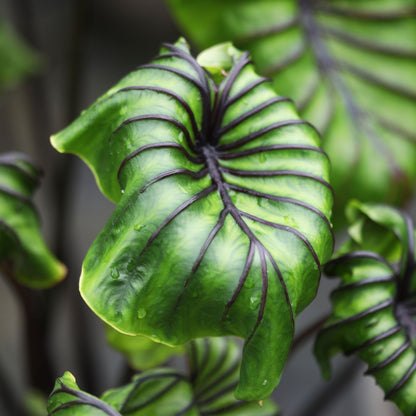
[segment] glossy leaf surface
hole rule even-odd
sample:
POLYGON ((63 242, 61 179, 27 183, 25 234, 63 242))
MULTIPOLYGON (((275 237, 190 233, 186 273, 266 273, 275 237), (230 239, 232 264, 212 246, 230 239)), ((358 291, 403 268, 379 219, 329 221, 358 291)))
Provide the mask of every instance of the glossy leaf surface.
POLYGON ((31 75, 39 69, 40 63, 40 58, 30 47, 25 44, 6 22, 0 20, 0 91, 14 86, 21 80, 29 75, 31 75))
POLYGON ((33 194, 39 183, 40 172, 24 155, 12 153, 0 154, 0 266, 7 275, 11 276, 20 283, 33 288, 43 288, 51 286, 61 280, 66 275, 66 268, 51 253, 47 247, 40 233, 40 221, 35 207, 32 201, 33 194))
POLYGON ((240 358, 240 350, 234 341, 223 338, 219 339, 203 339, 192 341, 189 346, 190 376, 186 376, 173 369, 163 368, 148 371, 134 377, 130 384, 108 391, 99 399, 79 390, 72 375, 68 373, 58 380, 48 402, 49 415, 63 416, 68 415, 80 416, 87 415, 151 416, 155 415, 172 416, 202 416, 206 415, 229 416, 237 415, 242 416, 276 416, 278 412, 277 408, 270 399, 266 399, 261 406, 257 403, 243 402, 235 399, 232 393, 238 381, 240 358))
POLYGON ((343 248, 355 246, 356 251, 343 254, 326 264, 325 271, 329 277, 342 277, 342 283, 332 294, 333 313, 318 335, 315 346, 315 353, 326 378, 330 376, 329 358, 340 351, 347 355, 356 354, 369 365, 366 373, 372 375, 385 393, 385 398, 394 401, 405 416, 415 415, 416 409, 416 322, 415 318, 416 288, 414 230, 412 222, 407 215, 387 206, 354 202, 350 208, 350 216, 356 220, 350 230, 352 237, 343 248))
POLYGON ((403 203, 413 191, 416 172, 416 116, 416 1, 410 0, 351 1, 337 0, 282 0, 278 1, 260 0, 167 0, 179 24, 200 48, 205 48, 219 42, 232 41, 239 47, 250 51, 260 74, 272 77, 276 92, 293 98, 302 117, 315 125, 323 136, 323 148, 328 153, 333 167, 331 182, 335 190, 335 225, 344 222, 343 207, 350 198, 376 202, 403 203))
POLYGON ((103 192, 119 205, 90 249, 84 262, 80 285, 82 295, 90 307, 107 323, 128 334, 144 334, 157 341, 176 346, 196 337, 230 335, 245 338, 238 397, 247 400, 259 400, 268 396, 277 384, 291 344, 295 317, 315 296, 320 274, 320 264, 329 258, 334 243, 329 218, 332 202, 332 189, 328 183, 329 163, 326 155, 319 147, 319 136, 307 122, 299 119, 291 101, 276 95, 265 79, 256 75, 249 57, 228 45, 221 45, 211 51, 215 59, 232 65, 223 68, 221 84, 217 85, 191 55, 183 40, 174 45, 165 45, 156 59, 126 77, 51 141, 58 150, 72 152, 83 158, 92 169, 103 192))

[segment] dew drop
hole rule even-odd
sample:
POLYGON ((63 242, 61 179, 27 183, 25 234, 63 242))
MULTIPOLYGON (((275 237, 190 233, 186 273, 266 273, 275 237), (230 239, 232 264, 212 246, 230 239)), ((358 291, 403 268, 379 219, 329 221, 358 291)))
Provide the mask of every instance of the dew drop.
POLYGON ((249 279, 248 281, 247 279, 244 285, 245 287, 249 289, 254 287, 255 283, 256 282, 252 279, 249 279))
POLYGON ((141 224, 142 223, 138 223, 134 225, 134 230, 139 231, 141 231, 144 227, 145 229, 145 225, 141 224))
POLYGON ((124 194, 125 192, 125 190, 123 189, 121 189, 121 193, 124 194))
POLYGON ((262 383, 263 386, 267 385, 268 381, 267 379, 264 379, 262 383))
POLYGON ((265 152, 261 152, 260 154, 259 152, 259 159, 260 163, 263 163, 267 161, 267 156, 265 152))
POLYGON ((145 309, 141 308, 139 308, 137 314, 138 318, 141 319, 145 318, 147 313, 145 309))
POLYGON ((127 264, 127 266, 126 267, 128 272, 132 272, 134 270, 135 266, 135 262, 134 260, 130 260, 127 264))
POLYGON ((256 310, 260 302, 260 297, 258 296, 253 296, 251 297, 250 298, 250 304, 249 306, 251 310, 256 310))
POLYGON ((114 279, 118 279, 119 275, 120 275, 118 269, 116 268, 112 268, 111 271, 111 277, 114 279))

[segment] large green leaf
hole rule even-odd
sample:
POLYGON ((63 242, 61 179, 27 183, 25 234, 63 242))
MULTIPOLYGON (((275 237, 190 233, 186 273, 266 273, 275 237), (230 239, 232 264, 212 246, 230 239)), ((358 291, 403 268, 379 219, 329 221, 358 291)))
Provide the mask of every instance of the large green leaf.
POLYGON ((41 61, 39 55, 35 52, 19 38, 19 37, 7 23, 0 19, 0 92, 4 89, 13 87, 24 78, 34 73, 39 69, 41 61))
POLYGON ((239 47, 250 51, 260 74, 272 77, 276 92, 293 98, 302 117, 315 125, 323 136, 323 148, 328 154, 333 166, 331 181, 335 191, 335 225, 343 223, 343 207, 351 197, 373 202, 403 203, 413 191, 416 173, 416 116, 416 0, 345 1, 347 0, 166 0, 184 31, 201 47, 205 48, 219 42, 232 41, 239 47))
POLYGON ((338 352, 342 352, 347 355, 356 354, 369 364, 367 374, 371 374, 384 391, 386 399, 394 401, 406 416, 414 415, 416 411, 416 324, 415 317, 416 295, 415 252, 413 223, 407 215, 387 206, 372 204, 361 204, 354 202, 352 209, 357 227, 352 227, 354 249, 361 250, 343 254, 326 264, 325 271, 330 277, 342 277, 341 285, 332 293, 333 313, 318 335, 315 346, 315 353, 326 378, 330 376, 329 358, 338 352))
POLYGON ((37 211, 31 199, 35 190, 38 185, 41 172, 23 155, 14 153, 0 154, 0 267, 10 276, 20 283, 33 288, 43 288, 51 286, 63 279, 66 273, 66 268, 52 254, 47 247, 40 233, 40 223, 37 211))
POLYGON ((64 416, 68 415, 81 416, 85 415, 136 416, 152 416, 156 415, 171 416, 201 416, 206 415, 229 416, 237 415, 242 416, 275 416, 279 413, 276 405, 268 398, 261 404, 236 400, 232 392, 238 381, 238 373, 240 361, 240 349, 234 341, 223 338, 201 339, 191 342, 188 346, 190 375, 186 376, 173 369, 161 368, 148 371, 134 377, 130 384, 105 392, 100 399, 80 391, 73 376, 68 372, 56 381, 55 387, 48 400, 48 415, 64 416))
MULTIPOLYGON (((292 102, 276 95, 267 80, 256 75, 248 55, 226 44, 211 50, 211 56, 226 66, 215 73, 216 80, 221 72, 223 81, 217 85, 191 55, 183 39, 175 45, 165 45, 156 59, 127 76, 63 131, 51 139, 57 150, 75 153, 84 159, 92 169, 103 192, 118 205, 109 221, 91 247, 84 262, 80 284, 82 295, 90 307, 107 323, 128 334, 143 334, 157 341, 176 346, 196 337, 230 335, 246 338, 237 397, 247 400, 259 400, 269 395, 278 383, 293 337, 294 318, 315 296, 320 275, 320 264, 328 259, 332 251, 333 239, 329 218, 332 202, 332 190, 328 182, 329 163, 326 155, 319 147, 319 136, 310 124, 298 118, 292 102)), ((204 60, 213 64, 205 52, 204 60)))

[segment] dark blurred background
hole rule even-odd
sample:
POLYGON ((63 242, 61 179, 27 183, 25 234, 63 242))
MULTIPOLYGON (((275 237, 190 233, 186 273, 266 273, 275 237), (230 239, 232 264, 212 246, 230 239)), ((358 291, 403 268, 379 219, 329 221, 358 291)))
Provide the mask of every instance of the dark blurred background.
MULTIPOLYGON (((82 261, 90 245, 112 212, 114 206, 101 195, 89 170, 82 162, 67 155, 58 154, 49 144, 49 136, 63 128, 85 108, 131 70, 155 56, 162 42, 173 42, 181 35, 162 0, 0 0, 0 18, 9 22, 28 44, 38 51, 42 59, 42 67, 36 75, 0 95, 0 151, 21 151, 29 155, 44 171, 44 179, 36 197, 42 219, 44 235, 53 251, 68 267, 68 280, 37 300, 39 307, 44 308, 45 295, 48 303, 49 330, 46 336, 51 357, 51 372, 54 379, 68 369, 75 375, 80 386, 94 394, 101 394, 104 390, 117 385, 126 374, 126 365, 122 357, 107 346, 101 322, 82 302, 77 287, 82 261)), ((321 380, 319 370, 312 354, 313 337, 307 339, 290 358, 274 397, 286 416, 351 416, 390 416, 398 414, 392 404, 382 402, 383 394, 370 377, 362 377, 365 367, 351 359, 337 358, 334 362, 334 378, 329 384, 321 380)), ((31 349, 36 349, 36 337, 29 341, 25 329, 25 316, 13 290, 6 284, 5 279, 0 279, 0 367, 6 382, 5 386, 21 402, 29 390, 32 378, 27 359, 31 349)), ((330 311, 328 297, 331 285, 324 278, 317 299, 302 313, 297 322, 298 334, 330 311)), ((40 360, 38 370, 47 376, 46 364, 40 360)), ((0 402, 0 415, 8 415, 0 402)), ((52 384, 43 388, 51 392, 52 384)))

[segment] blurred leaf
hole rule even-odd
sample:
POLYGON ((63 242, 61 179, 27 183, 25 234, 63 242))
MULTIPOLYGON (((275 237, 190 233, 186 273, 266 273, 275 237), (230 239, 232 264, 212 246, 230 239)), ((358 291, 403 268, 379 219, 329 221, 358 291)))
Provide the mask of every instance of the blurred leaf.
POLYGON ((127 76, 64 130, 51 139, 57 150, 76 153, 91 167, 103 192, 119 205, 90 249, 84 262, 80 285, 82 295, 88 304, 104 321, 126 334, 141 334, 170 345, 180 345, 191 339, 206 336, 234 335, 246 339, 237 394, 243 400, 261 400, 270 394, 278 382, 291 345, 295 317, 315 297, 320 275, 320 264, 328 259, 332 251, 333 238, 329 217, 332 204, 332 189, 328 183, 329 163, 326 155, 319 147, 319 136, 309 124, 299 119, 291 102, 276 95, 265 79, 256 75, 247 54, 230 47, 213 49, 214 57, 204 56, 210 62, 234 62, 218 86, 191 55, 185 42, 181 40, 175 45, 165 45, 157 59, 127 76), (221 53, 232 55, 222 59, 221 53))
POLYGON ((414 0, 347 1, 343 0, 282 0, 278 1, 260 0, 166 0, 180 25, 199 47, 205 48, 219 42, 232 41, 238 47, 250 51, 260 74, 272 77, 276 92, 293 98, 302 117, 315 125, 323 136, 323 148, 328 154, 333 166, 331 182, 335 190, 334 224, 340 226, 343 221, 343 206, 352 197, 365 201, 401 204, 408 199, 414 188, 416 172, 416 41, 416 4, 414 0))
POLYGON ((108 343, 116 350, 126 356, 132 368, 139 371, 144 371, 159 366, 175 355, 181 354, 183 351, 183 347, 173 347, 153 341, 147 337, 138 335, 134 336, 123 334, 108 325, 106 327, 106 334, 108 343))
MULTIPOLYGON (((333 311, 328 321, 318 335, 315 346, 315 354, 326 378, 330 377, 330 365, 329 360, 335 353, 342 352, 347 355, 355 354, 370 365, 366 373, 372 375, 385 393, 385 398, 394 401, 405 416, 415 415, 416 409, 416 319, 416 287, 414 230, 412 222, 407 215, 387 206, 374 204, 359 204, 357 201, 354 205, 357 210, 355 218, 362 223, 369 222, 376 224, 389 236, 393 233, 396 238, 391 247, 393 253, 397 253, 397 243, 401 246, 401 257, 392 256, 385 244, 374 244, 377 238, 371 238, 371 244, 376 251, 355 251, 337 257, 325 265, 325 273, 330 277, 342 277, 342 283, 331 295, 333 311), (392 262, 386 261, 376 249, 393 258, 392 262)), ((357 244, 356 249, 361 250, 368 248, 364 233, 362 244, 357 244)), ((381 231, 378 238, 383 239, 381 231)))
POLYGON ((41 173, 24 155, 13 153, 0 154, 0 266, 7 275, 11 276, 20 283, 33 288, 43 288, 52 286, 64 278, 67 269, 49 251, 40 233, 40 221, 32 200, 33 193, 38 185, 41 173))
POLYGON ((40 67, 41 60, 38 54, 32 50, 29 46, 25 44, 6 22, 0 20, 0 92, 5 89, 13 87, 26 77, 35 73, 40 67))
POLYGON ((38 391, 31 389, 25 396, 25 416, 47 416, 46 406, 47 400, 44 394, 38 391))

